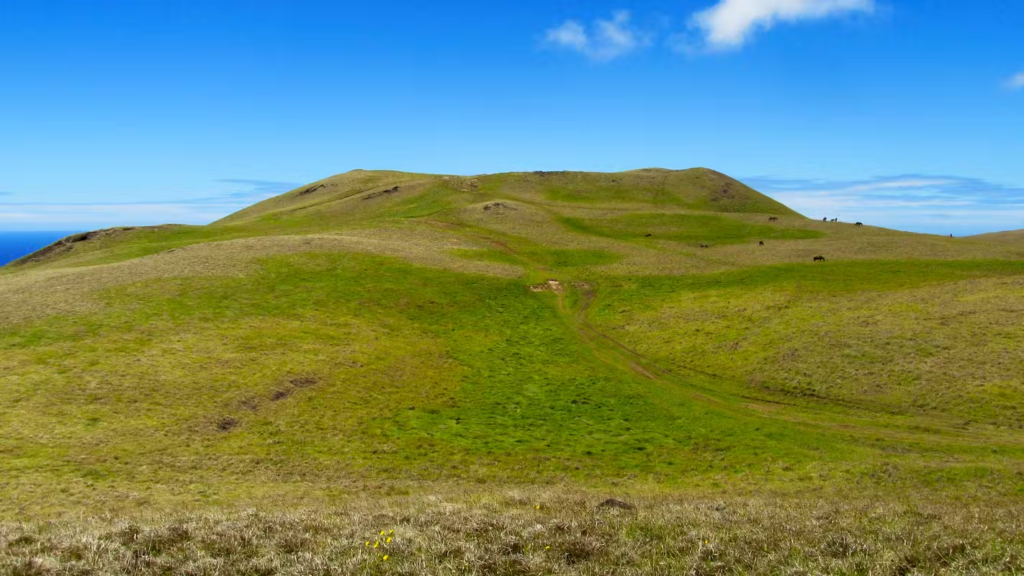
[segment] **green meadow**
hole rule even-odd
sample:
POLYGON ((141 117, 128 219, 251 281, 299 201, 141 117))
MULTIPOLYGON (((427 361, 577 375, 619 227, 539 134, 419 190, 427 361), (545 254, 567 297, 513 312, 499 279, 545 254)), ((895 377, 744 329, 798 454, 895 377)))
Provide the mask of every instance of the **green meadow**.
POLYGON ((356 171, 313 183, 209 225, 106 230, 32 255, 0 270, 0 571, 15 573, 332 573, 493 573, 497 574, 602 573, 1009 573, 1024 571, 1024 540, 1019 522, 1024 480, 1024 250, 1002 236, 950 239, 808 219, 717 172, 696 168, 603 174, 546 172, 467 177, 356 171), (387 561, 364 542, 385 528, 399 534, 387 561), (630 508, 595 508, 609 496, 628 502, 630 508))

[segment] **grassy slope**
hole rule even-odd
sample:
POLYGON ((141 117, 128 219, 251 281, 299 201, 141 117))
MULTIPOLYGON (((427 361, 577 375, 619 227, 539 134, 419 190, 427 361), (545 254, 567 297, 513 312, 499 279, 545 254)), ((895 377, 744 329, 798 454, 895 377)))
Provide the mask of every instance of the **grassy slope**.
POLYGON ((1024 244, 1024 230, 1014 230, 1012 231, 1008 231, 978 235, 971 237, 972 239, 992 242, 1020 244, 1024 244))
POLYGON ((620 174, 528 173, 469 178, 366 172, 343 174, 255 206, 212 226, 129 230, 97 237, 43 261, 8 267, 0 274, 0 391, 0 488, 4 512, 49 516, 72 505, 124 509, 179 505, 316 504, 347 494, 413 490, 455 482, 483 487, 569 483, 594 489, 677 491, 820 490, 966 492, 1011 499, 1024 489, 1022 390, 1024 271, 1018 247, 983 240, 940 238, 807 220, 715 172, 646 170, 620 174), (530 292, 526 286, 551 279, 562 281, 564 292, 530 292))

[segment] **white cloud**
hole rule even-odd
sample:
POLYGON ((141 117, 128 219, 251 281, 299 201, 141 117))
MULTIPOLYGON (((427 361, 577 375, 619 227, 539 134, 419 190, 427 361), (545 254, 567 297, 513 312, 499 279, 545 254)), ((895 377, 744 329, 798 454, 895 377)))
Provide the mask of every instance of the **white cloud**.
POLYGON ((716 5, 697 13, 692 17, 691 24, 701 30, 707 47, 718 50, 740 48, 757 30, 767 30, 780 22, 795 22, 803 20, 821 19, 856 12, 871 12, 874 8, 874 0, 720 0, 716 5))
POLYGON ((944 179, 895 179, 863 184, 852 185, 844 189, 846 192, 864 192, 884 190, 916 189, 954 184, 955 181, 944 179))
POLYGON ((546 35, 546 41, 554 45, 579 51, 585 51, 588 45, 588 37, 584 27, 579 23, 575 21, 567 21, 562 26, 549 30, 546 35))
POLYGON ((591 59, 598 61, 607 61, 626 55, 650 44, 649 36, 632 26, 630 11, 621 10, 614 13, 611 20, 596 20, 589 30, 582 24, 574 20, 567 21, 561 25, 546 32, 545 39, 547 44, 580 53, 591 59))
POLYGON ((215 195, 199 198, 137 202, 96 201, 92 202, 59 201, 49 202, 24 201, 16 202, 0 201, 0 230, 87 230, 119 226, 175 223, 180 224, 207 224, 261 201, 298 187, 296 183, 247 179, 224 179, 217 182, 215 195))
POLYGON ((1012 76, 1007 82, 1007 86, 1011 89, 1015 90, 1024 89, 1024 72, 1020 72, 1012 76))
POLYGON ((779 201, 812 218, 837 217, 846 222, 858 221, 893 228, 919 232, 969 234, 1021 228, 1024 221, 1024 189, 972 178, 948 176, 906 175, 851 182, 812 180, 776 180, 769 178, 753 178, 747 182, 779 201))

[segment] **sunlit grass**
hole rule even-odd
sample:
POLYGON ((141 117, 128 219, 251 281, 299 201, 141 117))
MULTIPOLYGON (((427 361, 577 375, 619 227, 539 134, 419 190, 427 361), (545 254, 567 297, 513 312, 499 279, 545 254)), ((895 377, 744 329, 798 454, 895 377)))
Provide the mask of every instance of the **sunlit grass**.
POLYGON ((646 171, 604 175, 534 173, 473 177, 357 172, 331 178, 253 207, 212 227, 170 227, 109 232, 35 263, 3 269, 0 281, 0 517, 40 521, 0 526, 0 571, 35 573, 239 571, 243 572, 480 573, 998 573, 1020 568, 1020 532, 1013 519, 1024 491, 1023 356, 1024 266, 1015 244, 933 237, 806 219, 710 171, 646 171), (640 510, 594 510, 607 495, 632 495, 640 510), (68 513, 82 515, 59 525, 43 522, 68 513))

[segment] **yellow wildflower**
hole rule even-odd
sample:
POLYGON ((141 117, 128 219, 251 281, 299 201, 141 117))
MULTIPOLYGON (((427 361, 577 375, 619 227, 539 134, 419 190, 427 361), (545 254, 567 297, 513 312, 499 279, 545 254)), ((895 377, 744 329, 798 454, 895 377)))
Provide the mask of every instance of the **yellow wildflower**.
POLYGON ((385 531, 383 529, 381 532, 380 530, 380 534, 381 536, 385 535, 385 531))
POLYGON ((379 541, 377 541, 376 543, 375 541, 373 548, 377 548, 379 545, 379 541))
POLYGON ((388 537, 386 541, 386 543, 391 543, 392 539, 391 537, 388 537))
POLYGON ((394 532, 393 528, 392 530, 389 531, 389 534, 393 534, 394 532))
POLYGON ((382 559, 383 561, 387 561, 389 557, 388 555, 384 555, 382 559))

